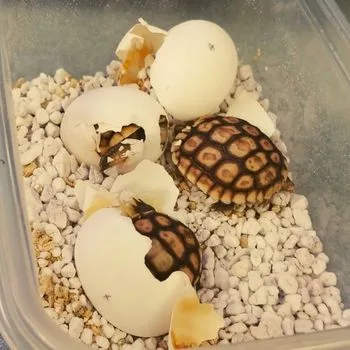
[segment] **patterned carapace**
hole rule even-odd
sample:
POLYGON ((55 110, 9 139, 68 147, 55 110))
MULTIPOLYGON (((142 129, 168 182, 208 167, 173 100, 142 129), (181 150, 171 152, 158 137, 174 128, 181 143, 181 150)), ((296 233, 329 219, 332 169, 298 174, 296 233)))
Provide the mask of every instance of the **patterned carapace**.
POLYGON ((172 159, 182 175, 190 182, 214 199, 225 204, 259 203, 269 199, 283 188, 290 190, 292 185, 289 179, 286 159, 270 139, 256 127, 244 120, 234 117, 213 116, 197 119, 191 127, 187 126, 181 132, 176 135, 172 148, 172 159))

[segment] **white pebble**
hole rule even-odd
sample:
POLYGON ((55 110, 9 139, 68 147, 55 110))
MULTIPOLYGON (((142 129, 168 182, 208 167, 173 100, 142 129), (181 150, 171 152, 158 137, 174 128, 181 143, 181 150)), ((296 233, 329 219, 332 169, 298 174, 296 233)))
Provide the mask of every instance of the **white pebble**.
POLYGON ((294 219, 297 226, 299 226, 305 229, 311 229, 312 227, 312 225, 310 217, 308 214, 308 211, 306 210, 296 208, 292 210, 294 219))
POLYGON ((258 271, 259 270, 262 276, 266 276, 270 274, 271 272, 271 264, 267 262, 265 262, 261 263, 258 267, 258 271))
POLYGON ((58 111, 53 111, 49 116, 50 121, 53 123, 57 125, 61 125, 60 124, 62 120, 62 113, 61 113, 58 111))
POLYGON ((307 333, 312 330, 313 326, 313 322, 311 320, 303 319, 296 319, 294 323, 295 333, 307 333))
POLYGON ((109 339, 113 337, 115 333, 115 330, 113 326, 109 324, 105 324, 102 328, 102 330, 105 336, 109 339))
POLYGON ((324 260, 318 259, 316 258, 313 263, 311 267, 314 275, 318 276, 323 273, 326 269, 326 262, 324 260))
POLYGON ((113 337, 112 336, 112 341, 113 343, 117 343, 121 340, 125 338, 126 338, 127 334, 124 332, 118 329, 115 329, 115 333, 113 337))
POLYGON ((219 245, 220 243, 221 245, 221 241, 217 234, 212 234, 206 242, 206 245, 209 247, 214 247, 219 245))
POLYGON ((236 276, 240 278, 246 277, 248 273, 251 269, 251 264, 249 260, 241 260, 234 264, 231 269, 231 273, 236 276))
POLYGON ((68 330, 69 335, 70 335, 75 338, 79 338, 79 337, 82 332, 84 327, 84 320, 78 317, 72 317, 69 323, 68 330))
POLYGON ((70 157, 67 151, 62 147, 53 159, 52 163, 53 165, 56 169, 60 177, 65 178, 67 178, 70 174, 71 169, 70 168, 70 157))
POLYGON ((280 273, 278 276, 278 286, 287 294, 296 294, 298 287, 298 283, 295 277, 292 275, 288 273, 280 273))
POLYGON ((290 198, 290 204, 293 210, 294 209, 306 209, 308 206, 308 202, 305 196, 293 193, 290 198))
POLYGON ((310 294, 314 296, 318 296, 322 294, 324 289, 323 287, 323 283, 318 279, 314 279, 308 284, 308 288, 310 292, 310 294))
POLYGON ((40 108, 36 111, 35 116, 36 120, 41 127, 49 122, 49 115, 48 113, 45 109, 41 108, 40 108))
POLYGON ((350 321, 350 309, 344 309, 342 313, 342 318, 347 319, 349 319, 350 321))
POLYGON ((298 241, 299 241, 299 237, 293 234, 289 236, 287 240, 286 240, 284 244, 284 248, 289 249, 290 249, 294 248, 298 241))
POLYGON ((332 272, 323 272, 319 277, 319 279, 322 284, 327 287, 330 286, 335 286, 337 283, 337 279, 336 275, 332 272))
POLYGON ((214 269, 215 259, 215 255, 213 251, 210 247, 207 247, 204 251, 203 253, 202 260, 203 267, 206 269, 214 269))
POLYGON ((254 218, 249 218, 243 225, 242 229, 242 233, 245 234, 252 235, 256 235, 260 232, 261 228, 261 226, 258 221, 254 218))
POLYGON ((300 248, 296 250, 295 255, 295 256, 303 267, 307 268, 311 266, 314 261, 314 257, 309 251, 307 248, 300 248))
POLYGON ((50 223, 56 225, 58 228, 63 229, 67 226, 67 215, 63 210, 62 206, 57 203, 59 202, 52 200, 51 199, 48 205, 47 206, 46 211, 50 223))
POLYGON ((262 316, 258 327, 256 327, 252 326, 250 329, 253 336, 257 339, 265 339, 270 338, 279 337, 283 335, 282 325, 282 321, 281 317, 272 312, 264 312, 262 316))
POLYGON ((56 192, 62 192, 64 191, 66 187, 66 183, 65 182, 62 178, 58 177, 52 180, 52 186, 56 192))
POLYGON ((258 272, 254 271, 249 271, 248 274, 248 283, 250 290, 254 291, 254 292, 260 288, 263 284, 263 281, 258 272))
POLYGON ((214 287, 215 281, 214 275, 212 270, 203 270, 200 281, 201 286, 205 288, 210 288, 214 287))
POLYGON ((80 336, 80 338, 85 344, 90 345, 92 344, 93 334, 92 330, 88 328, 84 328, 80 336))
POLYGON ((236 315, 241 314, 245 312, 245 307, 239 302, 233 302, 226 307, 226 311, 227 315, 236 315))
POLYGON ((298 246, 306 248, 310 250, 315 246, 315 241, 313 237, 308 235, 305 235, 301 236, 298 242, 298 246))
POLYGON ((227 234, 223 239, 223 243, 225 247, 229 248, 233 248, 238 247, 240 243, 238 237, 235 236, 230 234, 227 234))
POLYGON ((32 144, 28 150, 21 154, 20 159, 21 157, 21 163, 22 165, 26 165, 32 162, 41 155, 43 148, 43 144, 41 143, 34 143, 36 144, 32 144))
POLYGON ((203 222, 203 227, 208 230, 211 231, 217 229, 220 224, 220 222, 215 220, 208 216, 208 218, 207 216, 203 222))
POLYGON ((301 295, 297 294, 290 294, 285 296, 285 302, 289 304, 291 307, 292 312, 294 313, 298 312, 301 308, 302 306, 301 299, 301 295))
POLYGON ((252 67, 249 65, 243 65, 239 67, 238 72, 238 76, 240 80, 244 81, 248 79, 253 76, 252 67))
POLYGON ((156 350, 157 346, 157 340, 154 338, 149 338, 145 339, 144 343, 147 350, 156 350))
POLYGON ((45 127, 45 131, 47 136, 55 138, 55 137, 59 137, 60 133, 60 130, 58 126, 50 122, 49 121, 45 127))
POLYGON ((242 322, 238 322, 228 327, 228 331, 233 334, 242 333, 246 332, 248 329, 246 325, 242 322))
POLYGON ((68 263, 68 264, 64 266, 61 270, 61 273, 63 277, 70 278, 74 277, 76 273, 76 270, 73 264, 72 263, 68 263))
POLYGON ((314 322, 314 329, 317 331, 322 331, 324 329, 324 325, 322 320, 318 319, 317 318, 314 322))
POLYGON ((105 337, 98 335, 96 337, 95 335, 95 340, 97 345, 103 349, 108 349, 110 345, 109 340, 105 337))
POLYGON ((230 286, 229 279, 229 273, 224 269, 220 267, 216 269, 215 270, 214 272, 215 286, 221 289, 222 290, 228 290, 230 286))
POLYGON ((258 249, 252 249, 250 253, 250 256, 251 262, 254 267, 258 267, 261 264, 262 260, 261 255, 258 249))
POLYGON ((305 313, 311 317, 315 317, 318 313, 317 309, 316 308, 313 304, 309 303, 308 303, 306 304, 305 304, 303 309, 305 313))
POLYGON ((243 302, 247 304, 248 303, 249 295, 249 284, 246 282, 241 281, 239 284, 238 288, 239 290, 240 296, 243 302))
POLYGON ((265 286, 261 286, 256 292, 249 297, 249 303, 252 305, 265 305, 267 302, 267 298, 268 294, 265 286))
POLYGON ((282 327, 284 334, 284 335, 289 336, 294 335, 294 318, 288 317, 287 317, 283 319, 282 323, 282 327))

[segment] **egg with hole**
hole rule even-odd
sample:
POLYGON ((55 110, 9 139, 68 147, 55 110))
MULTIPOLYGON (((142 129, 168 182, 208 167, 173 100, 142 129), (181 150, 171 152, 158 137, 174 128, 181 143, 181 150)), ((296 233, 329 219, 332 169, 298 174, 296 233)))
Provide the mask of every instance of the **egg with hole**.
POLYGON ((150 82, 161 105, 176 119, 185 121, 194 119, 203 116, 213 114, 229 93, 235 81, 238 63, 236 47, 228 33, 222 28, 213 22, 202 20, 190 20, 177 25, 170 29, 157 53, 150 70, 150 82))
POLYGON ((194 295, 195 291, 187 274, 181 271, 174 271, 165 279, 161 280, 155 277, 154 272, 146 262, 157 263, 159 268, 157 271, 161 274, 168 261, 163 254, 159 254, 159 244, 154 244, 153 240, 137 231, 130 217, 124 215, 120 208, 105 208, 97 211, 84 222, 78 233, 75 246, 75 262, 78 275, 85 293, 98 312, 108 321, 116 327, 134 336, 147 337, 163 335, 167 333, 169 329, 172 311, 177 301, 186 296, 194 295))
POLYGON ((165 147, 167 140, 168 121, 165 110, 157 101, 146 93, 130 86, 115 86, 94 89, 84 93, 71 103, 64 114, 61 125, 61 138, 66 148, 76 157, 79 162, 100 167, 101 171, 108 175, 122 174, 132 170, 138 163, 144 159, 155 161, 160 157, 165 147))

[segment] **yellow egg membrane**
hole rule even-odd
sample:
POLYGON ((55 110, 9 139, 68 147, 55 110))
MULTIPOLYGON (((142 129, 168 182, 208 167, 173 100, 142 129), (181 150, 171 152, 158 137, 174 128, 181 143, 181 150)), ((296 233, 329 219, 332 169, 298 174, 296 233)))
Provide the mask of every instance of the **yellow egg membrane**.
POLYGON ((219 329, 224 327, 224 319, 214 309, 213 305, 205 303, 206 304, 201 304, 196 294, 180 299, 176 304, 173 310, 172 315, 169 333, 169 338, 168 345, 170 350, 197 347, 209 340, 213 340, 217 338, 219 329))
POLYGON ((145 67, 145 60, 147 56, 154 55, 162 44, 166 33, 160 29, 149 25, 140 18, 138 25, 137 23, 125 36, 116 51, 117 57, 122 60, 122 62, 117 79, 119 85, 124 85, 128 84, 139 83, 138 73, 145 67), (126 49, 121 49, 124 45, 126 49))

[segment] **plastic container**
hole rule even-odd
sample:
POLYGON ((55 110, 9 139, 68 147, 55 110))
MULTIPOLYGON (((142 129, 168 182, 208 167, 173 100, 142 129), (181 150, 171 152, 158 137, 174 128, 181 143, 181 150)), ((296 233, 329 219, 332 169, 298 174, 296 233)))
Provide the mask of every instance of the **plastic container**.
MULTIPOLYGON (((330 269, 336 272, 346 308, 350 306, 350 154, 350 29, 334 1, 221 0, 211 1, 164 0, 74 1, 49 1, 39 0, 34 2, 18 1, 4 1, 0 9, 2 24, 0 32, 0 273, 0 331, 12 349, 70 349, 81 350, 90 348, 74 340, 57 328, 44 312, 40 304, 30 236, 26 220, 11 103, 10 83, 20 77, 32 78, 43 72, 52 74, 61 66, 75 75, 103 70, 112 58, 116 44, 127 30, 141 16, 153 24, 167 29, 176 23, 191 18, 202 18, 212 20, 223 26, 232 36, 239 48, 240 58, 254 66, 255 74, 272 104, 272 108, 279 116, 279 127, 287 144, 298 191, 309 198, 313 223, 325 246, 325 252, 330 256, 330 269), (262 54, 257 63, 251 60, 259 48, 262 54)), ((350 349, 350 329, 335 330, 231 346, 236 350, 261 348, 278 349, 350 349)))

